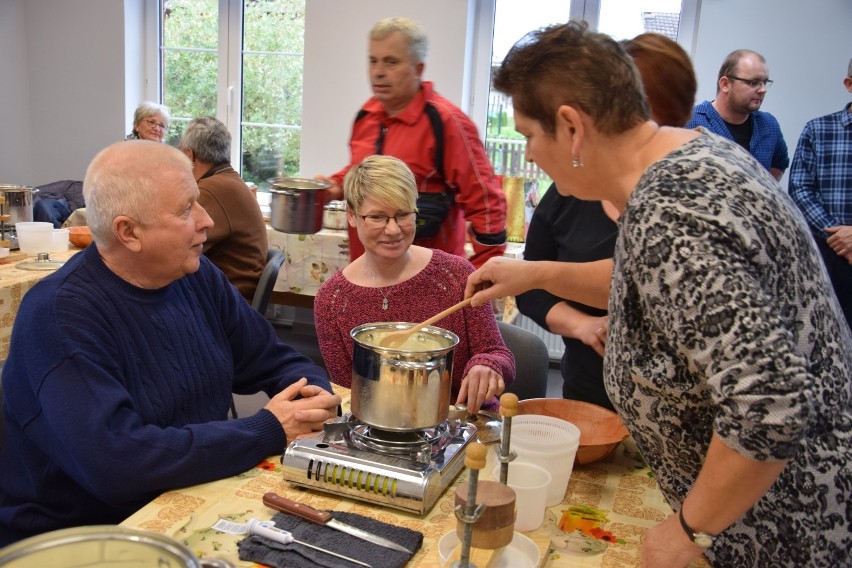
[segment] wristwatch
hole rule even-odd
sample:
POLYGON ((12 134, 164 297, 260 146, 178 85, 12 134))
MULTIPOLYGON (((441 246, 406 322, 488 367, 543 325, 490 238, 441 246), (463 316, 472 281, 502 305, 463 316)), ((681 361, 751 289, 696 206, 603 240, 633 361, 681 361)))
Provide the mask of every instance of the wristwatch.
POLYGON ((692 541, 696 545, 704 549, 708 549, 715 541, 716 537, 705 532, 696 532, 685 522, 682 507, 679 513, 679 517, 680 523, 687 535, 692 541))

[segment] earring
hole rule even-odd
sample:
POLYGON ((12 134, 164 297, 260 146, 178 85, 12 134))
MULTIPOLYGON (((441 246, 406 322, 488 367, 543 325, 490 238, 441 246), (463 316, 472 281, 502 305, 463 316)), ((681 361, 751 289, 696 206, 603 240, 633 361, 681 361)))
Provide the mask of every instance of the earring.
POLYGON ((572 156, 572 167, 577 168, 583 167, 583 164, 580 158, 575 156, 572 156))

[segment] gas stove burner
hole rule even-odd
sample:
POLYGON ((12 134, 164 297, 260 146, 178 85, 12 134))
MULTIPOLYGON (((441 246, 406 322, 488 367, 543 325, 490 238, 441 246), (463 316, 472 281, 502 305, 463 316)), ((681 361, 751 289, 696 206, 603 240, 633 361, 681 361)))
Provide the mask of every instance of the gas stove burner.
POLYGON ((423 463, 429 463, 434 455, 443 451, 448 444, 453 440, 458 430, 458 423, 446 421, 433 428, 411 431, 390 431, 370 426, 363 423, 354 418, 349 418, 349 429, 345 435, 347 441, 355 448, 400 456, 407 456, 411 459, 423 463))
POLYGON ((368 502, 375 503, 422 515, 431 508, 463 468, 465 448, 476 436, 477 426, 452 419, 430 429, 403 432, 378 429, 359 422, 347 414, 326 425, 323 431, 311 436, 292 441, 287 447, 281 460, 284 479, 300 486, 368 502))

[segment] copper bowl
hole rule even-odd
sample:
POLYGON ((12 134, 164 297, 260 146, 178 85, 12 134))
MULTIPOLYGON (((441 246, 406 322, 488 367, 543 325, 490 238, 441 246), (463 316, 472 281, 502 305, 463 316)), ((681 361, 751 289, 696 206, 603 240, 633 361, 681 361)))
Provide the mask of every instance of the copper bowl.
POLYGON ((575 425, 580 431, 580 443, 575 459, 577 464, 590 464, 608 457, 629 434, 623 422, 617 414, 605 408, 590 403, 566 399, 543 398, 519 400, 518 414, 536 414, 563 419, 575 425))
POLYGON ((89 226, 74 226, 68 228, 69 232, 69 240, 72 245, 79 248, 84 248, 90 244, 93 240, 89 226))

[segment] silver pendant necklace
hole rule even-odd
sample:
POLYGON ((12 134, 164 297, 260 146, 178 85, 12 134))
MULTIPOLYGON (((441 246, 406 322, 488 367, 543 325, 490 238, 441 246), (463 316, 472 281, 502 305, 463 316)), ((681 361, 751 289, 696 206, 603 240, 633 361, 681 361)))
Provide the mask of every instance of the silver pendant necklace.
POLYGON ((383 288, 379 288, 379 291, 383 298, 382 303, 382 310, 387 310, 388 308, 388 299, 386 295, 384 293, 383 288))

